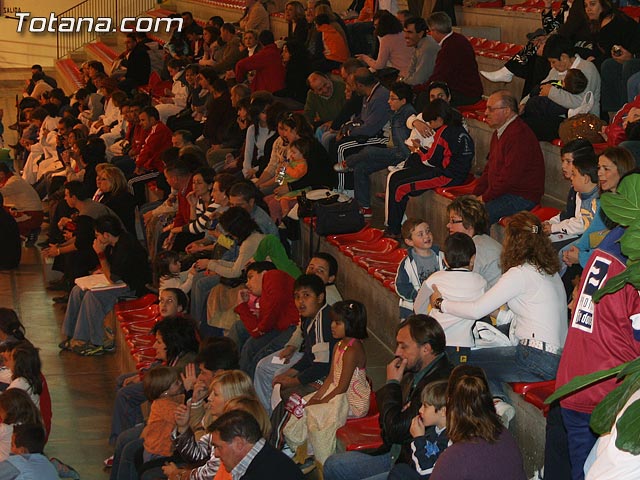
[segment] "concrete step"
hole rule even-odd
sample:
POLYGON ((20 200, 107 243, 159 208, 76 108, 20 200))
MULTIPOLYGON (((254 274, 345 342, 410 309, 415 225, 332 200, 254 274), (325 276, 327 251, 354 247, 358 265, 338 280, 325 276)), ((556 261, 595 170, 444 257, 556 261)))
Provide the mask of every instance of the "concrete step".
POLYGON ((527 33, 532 32, 541 27, 540 14, 531 12, 507 11, 500 8, 476 8, 472 7, 456 6, 456 18, 459 26, 473 26, 492 27, 499 28, 501 32, 501 40, 505 42, 517 43, 521 43, 525 42, 527 33))

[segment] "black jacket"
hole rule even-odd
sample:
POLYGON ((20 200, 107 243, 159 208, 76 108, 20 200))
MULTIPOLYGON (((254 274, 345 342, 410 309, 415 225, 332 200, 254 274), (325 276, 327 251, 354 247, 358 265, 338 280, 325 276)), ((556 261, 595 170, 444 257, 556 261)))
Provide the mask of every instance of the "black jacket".
POLYGON ((388 383, 376 392, 376 399, 380 413, 379 418, 384 444, 379 453, 390 450, 392 444, 402 444, 402 449, 397 462, 402 463, 411 463, 411 457, 410 445, 412 438, 409 430, 412 420, 419 412, 421 405, 421 392, 426 385, 437 380, 447 379, 451 371, 451 366, 445 353, 434 361, 429 372, 422 378, 415 388, 410 389, 415 374, 409 373, 405 374, 400 384, 393 382, 388 383), (408 408, 403 408, 408 404, 408 408))

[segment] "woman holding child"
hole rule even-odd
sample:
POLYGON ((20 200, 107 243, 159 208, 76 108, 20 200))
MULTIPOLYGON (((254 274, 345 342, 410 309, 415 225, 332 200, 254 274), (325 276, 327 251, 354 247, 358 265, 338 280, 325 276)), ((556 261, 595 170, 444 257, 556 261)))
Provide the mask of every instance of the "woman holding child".
POLYGON ((502 382, 550 380, 554 378, 567 332, 566 296, 558 272, 560 267, 558 256, 544 232, 540 220, 529 212, 521 212, 511 217, 506 229, 501 260, 503 275, 494 286, 476 301, 461 302, 443 298, 436 284, 432 285, 431 305, 437 310, 463 318, 478 319, 493 312, 506 304, 508 309, 500 311, 497 316, 498 325, 509 325, 509 337, 513 346, 481 349, 471 353, 470 363, 485 369, 494 396, 506 401, 507 397, 502 388, 502 382))

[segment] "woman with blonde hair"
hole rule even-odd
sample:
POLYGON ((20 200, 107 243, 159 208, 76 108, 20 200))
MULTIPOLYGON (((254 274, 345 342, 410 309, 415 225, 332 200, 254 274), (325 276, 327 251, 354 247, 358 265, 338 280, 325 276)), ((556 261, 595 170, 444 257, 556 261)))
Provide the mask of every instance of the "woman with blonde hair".
POLYGON ((451 444, 438 458, 430 478, 434 480, 447 480, 472 478, 476 480, 489 480, 497 478, 507 478, 515 480, 523 480, 527 478, 524 471, 522 455, 515 440, 507 428, 502 425, 494 407, 491 395, 484 372, 480 368, 467 365, 461 365, 452 370, 447 389, 446 415, 447 433, 451 444))
POLYGON ((127 182, 123 172, 117 167, 111 164, 101 163, 96 166, 96 183, 97 189, 94 199, 110 208, 118 217, 128 232, 135 232, 135 199, 128 189, 127 182))
MULTIPOLYGON (((201 480, 214 478, 220 467, 220 460, 215 454, 210 433, 206 433, 198 441, 189 423, 192 405, 189 403, 178 408, 176 414, 177 436, 175 440, 175 448, 186 462, 190 464, 201 464, 206 461, 203 466, 190 470, 177 467, 175 463, 170 463, 163 468, 163 472, 170 480, 177 479, 184 479, 201 480)), ((257 397, 251 378, 245 373, 239 370, 226 370, 215 375, 210 383, 208 402, 208 412, 201 422, 206 429, 217 418, 224 413, 227 403, 238 397, 258 398, 257 397)))
POLYGON ((500 413, 506 424, 514 416, 514 409, 506 404, 507 396, 502 387, 502 382, 535 382, 554 379, 567 333, 567 303, 565 291, 558 273, 560 266, 557 254, 537 217, 529 212, 523 211, 512 216, 506 227, 501 260, 503 274, 496 284, 475 302, 461 302, 443 299, 436 285, 432 285, 435 293, 431 297, 431 304, 438 310, 471 320, 476 320, 492 313, 504 305, 509 307, 497 313, 497 326, 506 332, 508 326, 510 346, 487 348, 472 351, 468 362, 485 370, 500 413))

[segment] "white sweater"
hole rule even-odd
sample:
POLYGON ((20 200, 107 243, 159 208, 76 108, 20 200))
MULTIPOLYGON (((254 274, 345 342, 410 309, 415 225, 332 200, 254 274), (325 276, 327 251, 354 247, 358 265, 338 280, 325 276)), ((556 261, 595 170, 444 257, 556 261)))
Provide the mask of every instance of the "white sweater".
POLYGON ((498 319, 499 325, 511 321, 510 338, 514 344, 523 339, 533 339, 546 342, 556 347, 563 347, 567 333, 567 303, 565 290, 558 274, 548 275, 540 272, 530 263, 510 268, 487 293, 474 302, 458 302, 445 299, 442 303, 442 311, 460 317, 478 320, 506 303, 510 310, 500 312, 498 319))

